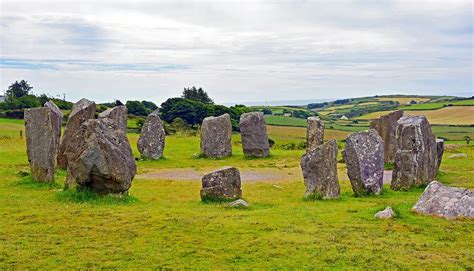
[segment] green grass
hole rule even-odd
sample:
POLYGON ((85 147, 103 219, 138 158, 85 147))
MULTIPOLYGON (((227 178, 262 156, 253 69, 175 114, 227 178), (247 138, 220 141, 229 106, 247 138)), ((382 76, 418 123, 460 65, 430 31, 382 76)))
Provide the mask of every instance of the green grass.
POLYGON ((266 115, 265 117, 265 121, 267 125, 284 126, 302 127, 306 127, 307 125, 307 121, 306 119, 291 117, 280 116, 276 116, 266 115))
POLYGON ((453 106, 473 106, 474 104, 474 99, 466 99, 468 100, 452 101, 436 102, 430 103, 426 103, 416 104, 408 106, 404 106, 400 107, 400 109, 405 110, 431 110, 438 109, 452 105, 453 106))
MULTIPOLYGON (((17 172, 28 168, 24 140, 17 136, 0 141, 0 269, 165 269, 352 269, 472 269, 474 256, 474 221, 451 221, 412 213, 410 209, 424 190, 418 188, 407 192, 392 191, 386 186, 383 195, 357 198, 353 196, 343 163, 338 165, 342 199, 327 201, 307 201, 303 199, 304 185, 300 175, 293 175, 285 181, 273 182, 243 183, 243 198, 250 203, 250 208, 226 208, 224 203, 202 203, 199 198, 200 182, 182 181, 135 180, 127 196, 121 197, 110 196, 102 197, 87 192, 61 189, 65 176, 64 170, 56 173, 56 185, 39 184, 27 177, 20 177, 17 172), (397 217, 388 221, 376 220, 373 215, 388 205, 395 210, 397 217)), ((171 136, 166 139, 165 159, 158 161, 137 161, 139 172, 169 168, 191 168, 214 169, 224 165, 234 165, 240 168, 270 168, 276 171, 285 167, 298 169, 302 151, 272 150, 272 156, 265 159, 247 159, 241 154, 238 135, 234 135, 234 157, 216 160, 192 157, 199 149, 198 137, 171 136)), ((474 146, 451 145, 446 151, 439 179, 450 185, 474 188, 474 146), (448 159, 449 154, 462 153, 469 155, 467 159, 448 159)), ((22 127, 21 121, 12 127, 8 122, 0 119, 0 135, 14 131, 22 127)), ((135 142, 139 135, 129 134, 136 155, 135 142)))

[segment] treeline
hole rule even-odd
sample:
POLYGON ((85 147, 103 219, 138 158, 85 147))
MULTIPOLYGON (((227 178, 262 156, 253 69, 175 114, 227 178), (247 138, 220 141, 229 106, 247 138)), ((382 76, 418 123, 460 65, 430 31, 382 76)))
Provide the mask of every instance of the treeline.
MULTIPOLYGON (((246 112, 250 112, 249 108, 243 105, 239 105, 228 107, 221 105, 216 105, 204 90, 193 86, 190 88, 185 88, 181 97, 169 98, 159 107, 154 103, 150 101, 128 101, 124 104, 119 100, 109 103, 102 103, 97 105, 97 112, 101 112, 106 110, 111 107, 124 105, 127 107, 129 115, 140 120, 138 123, 143 123, 144 118, 154 111, 158 109, 163 120, 170 124, 174 122, 182 126, 193 128, 197 128, 202 122, 205 117, 214 116, 218 116, 226 113, 230 114, 233 130, 238 131, 240 115, 246 112)), ((5 92, 5 101, 0 103, 0 117, 23 119, 23 109, 28 108, 41 107, 49 100, 54 101, 60 109, 65 111, 65 118, 67 118, 74 103, 51 97, 45 94, 37 96, 31 93, 33 87, 29 85, 27 81, 22 80, 14 82, 5 92)))

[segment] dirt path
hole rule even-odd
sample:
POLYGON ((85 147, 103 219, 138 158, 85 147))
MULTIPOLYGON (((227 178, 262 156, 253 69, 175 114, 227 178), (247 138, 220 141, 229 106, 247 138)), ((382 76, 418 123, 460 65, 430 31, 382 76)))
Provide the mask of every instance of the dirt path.
MULTIPOLYGON (((302 172, 300 168, 287 168, 283 169, 269 168, 265 168, 261 169, 240 169, 242 182, 281 182, 295 180, 303 180, 302 172)), ((183 168, 181 169, 177 168, 175 169, 165 169, 143 173, 136 176, 137 179, 148 180, 161 180, 184 181, 200 181, 203 175, 211 171, 198 171, 192 168, 183 168)), ((384 183, 390 183, 392 171, 385 170, 384 173, 384 183)), ((344 174, 340 174, 339 179, 342 181, 348 181, 348 177, 344 174)))

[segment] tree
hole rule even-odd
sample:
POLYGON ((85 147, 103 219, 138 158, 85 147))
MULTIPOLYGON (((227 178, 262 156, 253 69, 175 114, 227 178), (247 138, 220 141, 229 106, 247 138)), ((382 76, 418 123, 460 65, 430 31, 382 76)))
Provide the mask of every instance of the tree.
POLYGON ((272 115, 272 110, 268 108, 267 109, 266 107, 262 109, 262 113, 265 115, 272 115))
POLYGON ((33 87, 30 86, 27 81, 23 80, 19 81, 21 82, 16 81, 11 85, 8 88, 5 93, 8 99, 11 100, 22 97, 28 95, 30 91, 33 87))
POLYGON ((127 101, 126 104, 127 110, 128 108, 128 113, 131 114, 139 116, 145 116, 147 115, 147 111, 144 105, 139 101, 127 101))
POLYGON ((202 123, 203 119, 207 116, 208 109, 207 109, 205 104, 201 102, 189 99, 183 98, 170 98, 161 104, 161 109, 160 111, 164 120, 170 124, 175 118, 180 118, 190 125, 194 125, 202 123))
POLYGON ((182 93, 182 98, 191 99, 189 100, 199 101, 203 103, 209 104, 213 104, 214 102, 202 88, 197 89, 194 85, 193 87, 189 88, 184 88, 183 95, 182 93))
POLYGON ((115 99, 115 106, 123 106, 124 105, 121 101, 117 99, 116 101, 115 99))
POLYGON ((142 105, 143 104, 145 108, 149 110, 149 112, 151 112, 159 108, 158 107, 158 106, 152 102, 150 101, 142 101, 142 105))

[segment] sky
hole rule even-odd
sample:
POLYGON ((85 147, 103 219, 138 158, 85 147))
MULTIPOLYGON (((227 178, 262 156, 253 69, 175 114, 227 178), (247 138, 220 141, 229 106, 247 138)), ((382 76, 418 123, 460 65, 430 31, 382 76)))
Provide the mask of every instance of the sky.
POLYGON ((84 97, 100 102, 109 102, 115 100, 150 100, 160 104, 168 98, 179 96, 185 87, 195 86, 204 88, 216 102, 229 104, 261 101, 314 100, 388 94, 474 95, 473 84, 473 1, 428 1, 424 0, 350 1, 178 1, 42 1, 0 0, 0 86, 3 91, 16 80, 28 80, 36 94, 65 95, 66 99, 74 101, 84 97))

